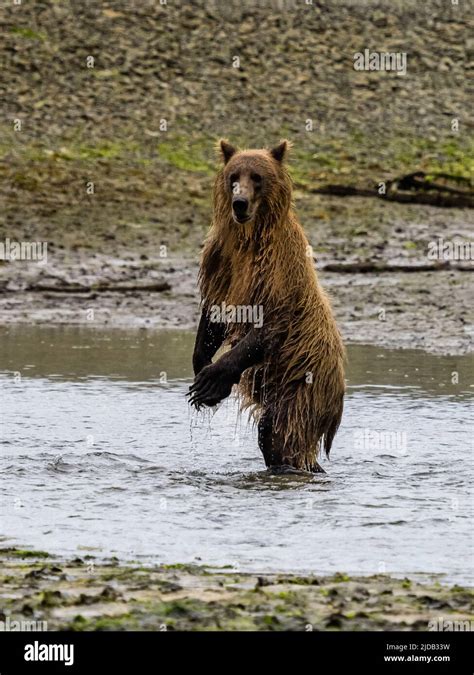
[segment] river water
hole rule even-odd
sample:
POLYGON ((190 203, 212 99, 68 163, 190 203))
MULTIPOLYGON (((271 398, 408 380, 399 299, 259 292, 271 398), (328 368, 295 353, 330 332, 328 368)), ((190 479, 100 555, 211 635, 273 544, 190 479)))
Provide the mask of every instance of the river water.
POLYGON ((239 571, 280 571, 321 574, 339 571, 354 574, 436 575, 443 582, 473 583, 472 472, 472 359, 468 357, 441 357, 414 351, 397 351, 368 346, 349 347, 348 386, 344 418, 329 461, 322 460, 326 476, 273 476, 266 473, 253 428, 238 414, 234 401, 225 401, 216 412, 191 413, 185 397, 192 375, 190 361, 194 335, 188 332, 106 331, 79 328, 9 327, 0 330, 1 437, 0 478, 0 546, 36 547, 60 555, 87 555, 148 563, 201 562, 212 565, 231 565, 239 571))

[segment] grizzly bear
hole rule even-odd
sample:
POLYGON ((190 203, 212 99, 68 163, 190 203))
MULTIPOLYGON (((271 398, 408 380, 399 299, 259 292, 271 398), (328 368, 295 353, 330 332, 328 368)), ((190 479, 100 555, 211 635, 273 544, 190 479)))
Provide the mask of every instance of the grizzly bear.
POLYGON ((321 445, 328 456, 342 416, 345 389, 344 374, 345 351, 328 300, 318 281, 308 241, 293 209, 292 200, 292 183, 284 160, 290 144, 285 140, 271 150, 262 149, 240 151, 223 138, 218 145, 223 161, 214 185, 212 225, 204 247, 199 276, 202 312, 193 353, 194 381, 190 388, 190 402, 198 409, 202 406, 214 406, 228 396, 236 384, 242 410, 249 407, 258 425, 258 442, 267 467, 277 472, 300 470, 312 472, 323 471, 317 460, 321 445), (221 345, 231 346, 217 361, 211 362, 221 345), (253 320, 261 313, 263 321, 253 320))

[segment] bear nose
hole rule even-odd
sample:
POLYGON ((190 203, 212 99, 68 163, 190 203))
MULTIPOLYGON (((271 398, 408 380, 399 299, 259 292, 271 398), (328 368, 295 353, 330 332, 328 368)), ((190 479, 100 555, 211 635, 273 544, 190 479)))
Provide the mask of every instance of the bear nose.
POLYGON ((238 197, 233 200, 233 209, 237 217, 242 217, 246 215, 248 207, 248 200, 242 197, 238 197))

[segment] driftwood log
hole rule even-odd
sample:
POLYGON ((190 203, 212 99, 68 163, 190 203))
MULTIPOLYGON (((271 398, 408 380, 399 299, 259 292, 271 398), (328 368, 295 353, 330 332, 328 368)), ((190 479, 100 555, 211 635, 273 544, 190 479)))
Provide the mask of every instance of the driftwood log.
POLYGON ((375 197, 383 200, 395 202, 424 204, 439 207, 474 208, 474 192, 470 181, 463 177, 452 176, 448 174, 439 173, 433 175, 434 180, 430 179, 426 173, 419 171, 385 182, 385 193, 379 193, 378 185, 371 188, 359 188, 355 186, 335 184, 329 184, 309 190, 314 193, 341 196, 375 197), (452 186, 461 185, 462 189, 452 186))

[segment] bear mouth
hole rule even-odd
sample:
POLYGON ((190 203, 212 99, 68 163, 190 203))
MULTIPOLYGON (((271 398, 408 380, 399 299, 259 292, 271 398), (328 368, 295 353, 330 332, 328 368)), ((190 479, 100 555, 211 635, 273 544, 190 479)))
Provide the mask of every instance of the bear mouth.
POLYGON ((233 214, 234 221, 238 223, 239 224, 243 224, 247 222, 251 219, 251 215, 247 215, 243 217, 238 217, 237 215, 233 214))

